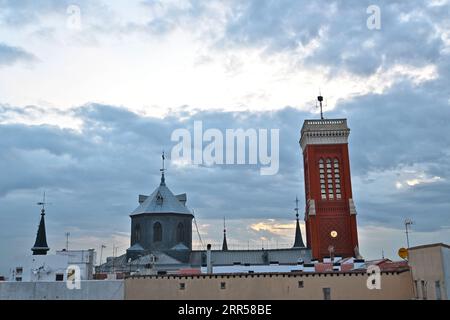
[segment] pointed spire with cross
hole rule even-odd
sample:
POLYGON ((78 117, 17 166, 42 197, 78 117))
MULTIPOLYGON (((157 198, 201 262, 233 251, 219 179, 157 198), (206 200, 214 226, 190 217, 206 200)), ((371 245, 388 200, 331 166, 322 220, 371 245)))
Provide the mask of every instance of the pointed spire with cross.
POLYGON ((299 221, 299 210, 298 203, 299 201, 297 195, 295 200, 296 204, 295 210, 296 214, 296 230, 294 244, 293 248, 304 248, 305 246, 302 237, 299 221))
POLYGON ((226 235, 226 227, 225 216, 223 220, 224 224, 224 230, 223 228, 224 235, 222 249, 222 251, 227 251, 228 249, 226 235))
POLYGON ((48 204, 45 199, 45 191, 43 195, 43 200, 42 202, 38 202, 37 205, 42 206, 41 211, 41 217, 39 225, 35 243, 32 249, 31 250, 33 251, 33 255, 46 255, 49 250, 49 249, 46 238, 45 219, 44 220, 45 212, 45 205, 48 204))

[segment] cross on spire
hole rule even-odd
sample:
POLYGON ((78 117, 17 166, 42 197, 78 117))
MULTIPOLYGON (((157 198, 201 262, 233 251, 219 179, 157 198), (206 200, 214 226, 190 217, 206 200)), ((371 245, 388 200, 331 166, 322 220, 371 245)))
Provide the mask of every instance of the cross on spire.
POLYGON ((162 155, 162 168, 160 170, 162 174, 161 177, 161 184, 159 185, 165 185, 165 178, 164 174, 166 169, 165 168, 165 153, 163 150, 162 155))

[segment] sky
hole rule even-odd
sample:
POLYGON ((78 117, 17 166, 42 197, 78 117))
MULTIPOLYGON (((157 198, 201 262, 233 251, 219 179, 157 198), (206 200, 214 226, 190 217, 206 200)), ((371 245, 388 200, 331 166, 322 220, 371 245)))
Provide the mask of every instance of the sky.
MULTIPOLYGON (((48 202, 46 220, 48 242, 52 252, 65 247, 65 233, 70 232, 69 247, 81 249, 106 247, 103 257, 111 255, 114 246, 122 254, 129 245, 130 213, 137 207, 138 194, 150 194, 159 184, 162 149, 168 153, 166 183, 174 193, 188 192, 188 207, 194 211, 201 239, 218 247, 222 239, 223 217, 227 219, 228 243, 231 248, 287 247, 293 244, 295 221, 295 196, 300 198, 300 213, 305 212, 302 157, 298 141, 303 120, 320 118, 315 100, 319 92, 325 97, 325 118, 347 118, 351 133, 349 142, 353 195, 356 206, 361 254, 368 259, 387 257, 398 260, 396 251, 405 244, 404 219, 412 219, 411 245, 450 241, 450 27, 450 0, 368 1, 225 0, 221 1, 141 0, 76 1, 56 0, 0 0, 0 274, 7 272, 12 260, 31 253, 39 221, 39 208, 36 204, 46 192, 48 202), (194 121, 202 121, 204 129, 280 129, 279 170, 275 175, 260 175, 260 165, 196 165, 171 162, 170 151, 176 143, 170 139, 174 130, 185 128, 193 132, 194 121)), ((194 227, 193 243, 199 247, 198 235, 194 227)))

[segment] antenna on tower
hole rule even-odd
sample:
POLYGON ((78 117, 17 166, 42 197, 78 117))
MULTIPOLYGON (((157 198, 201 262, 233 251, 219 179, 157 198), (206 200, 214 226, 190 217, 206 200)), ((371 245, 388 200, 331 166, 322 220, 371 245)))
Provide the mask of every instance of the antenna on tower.
MULTIPOLYGON (((319 97, 318 95, 317 100, 319 103, 320 110, 321 120, 324 120, 323 111, 323 100, 324 100, 322 95, 321 94, 319 89, 319 97)), ((316 106, 317 108, 317 103, 316 106)))

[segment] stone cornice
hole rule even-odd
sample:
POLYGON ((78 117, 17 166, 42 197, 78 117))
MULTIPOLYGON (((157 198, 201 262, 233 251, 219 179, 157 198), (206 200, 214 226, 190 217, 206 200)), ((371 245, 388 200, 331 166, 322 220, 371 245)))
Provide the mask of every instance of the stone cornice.
POLYGON ((350 129, 348 128, 346 119, 331 119, 327 120, 305 120, 301 131, 301 135, 300 144, 303 150, 310 144, 339 144, 348 143, 348 137, 350 133, 350 129))

